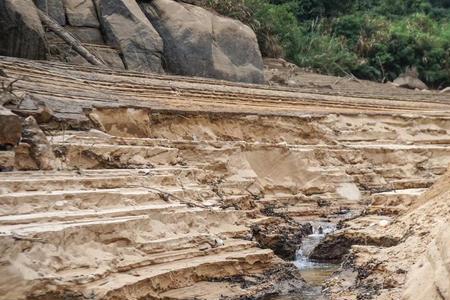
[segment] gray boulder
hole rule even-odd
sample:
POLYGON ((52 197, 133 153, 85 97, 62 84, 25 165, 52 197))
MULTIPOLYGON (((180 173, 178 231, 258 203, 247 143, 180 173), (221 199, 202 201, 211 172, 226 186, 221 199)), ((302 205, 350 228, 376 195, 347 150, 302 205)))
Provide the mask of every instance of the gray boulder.
POLYGON ((67 30, 80 40, 83 43, 100 44, 104 44, 104 42, 103 37, 101 32, 98 28, 84 27, 80 27, 66 26, 65 29, 67 30))
POLYGON ((450 87, 447 87, 443 89, 440 91, 441 94, 448 93, 450 94, 450 87))
POLYGON ((407 67, 404 73, 402 74, 397 78, 393 81, 393 84, 400 87, 411 89, 415 89, 424 90, 428 89, 427 85, 419 79, 419 75, 417 69, 414 67, 407 67))
POLYGON ((97 5, 101 26, 109 43, 118 48, 122 53, 124 60, 127 69, 144 72, 155 72, 162 73, 163 71, 161 60, 163 48, 163 43, 158 33, 146 17, 135 0, 97 0, 97 5))
POLYGON ((66 26, 66 19, 63 1, 61 0, 35 0, 36 4, 36 6, 44 12, 62 26, 66 26))
POLYGON ((92 0, 64 0, 64 5, 66 12, 68 24, 72 26, 85 27, 92 27, 99 28, 99 23, 97 15, 94 4, 92 0))
POLYGON ((147 16, 158 31, 164 42, 164 56, 168 71, 182 75, 208 77, 236 81, 254 83, 263 83, 264 81, 262 57, 258 45, 256 35, 249 27, 238 21, 215 14, 205 9, 194 5, 167 0, 155 0, 150 2, 141 2, 140 4, 147 16))
POLYGON ((18 57, 32 59, 46 59, 47 49, 44 37, 44 31, 38 15, 37 10, 32 0, 0 0, 0 55, 18 57))

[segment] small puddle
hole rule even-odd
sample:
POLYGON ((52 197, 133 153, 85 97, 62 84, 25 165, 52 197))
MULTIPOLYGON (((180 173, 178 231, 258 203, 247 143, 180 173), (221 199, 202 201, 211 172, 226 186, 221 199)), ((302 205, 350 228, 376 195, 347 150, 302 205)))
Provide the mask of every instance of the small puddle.
POLYGON ((335 224, 327 222, 311 222, 313 229, 313 233, 302 240, 302 246, 297 252, 296 259, 294 263, 300 270, 300 272, 305 280, 309 284, 308 288, 300 293, 281 296, 275 296, 270 298, 270 300, 318 300, 325 299, 322 293, 322 284, 339 268, 339 264, 323 263, 311 260, 309 256, 314 249, 326 235, 333 232, 336 228, 335 224))

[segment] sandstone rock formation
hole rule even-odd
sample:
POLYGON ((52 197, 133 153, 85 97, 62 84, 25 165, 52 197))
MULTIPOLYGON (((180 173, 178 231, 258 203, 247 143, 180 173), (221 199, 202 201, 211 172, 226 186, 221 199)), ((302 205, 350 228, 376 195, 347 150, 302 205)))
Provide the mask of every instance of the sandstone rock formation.
POLYGON ((415 264, 409 273, 405 288, 403 299, 413 300, 414 299, 428 299, 432 300, 443 299, 450 299, 450 238, 449 223, 445 221, 441 226, 435 238, 426 251, 415 264))
MULTIPOLYGON (((436 236, 434 222, 445 222, 448 201, 425 201, 441 193, 432 191, 422 195, 445 172, 450 160, 449 134, 450 128, 449 104, 444 95, 432 92, 426 94, 372 83, 345 81, 331 90, 317 83, 338 81, 335 77, 311 76, 303 90, 268 86, 122 71, 1 57, 0 66, 7 78, 21 78, 14 86, 14 90, 26 96, 21 103, 6 105, 22 116, 35 115, 54 154, 57 170, 17 171, 27 152, 31 158, 40 148, 16 147, 16 172, 0 173, 0 272, 0 299, 125 299, 245 299, 293 291, 302 292, 305 284, 291 264, 280 259, 274 252, 290 257, 316 222, 334 223, 348 218, 333 236, 347 237, 349 254, 345 264, 354 281, 340 277, 326 290, 338 299, 343 296, 363 298, 380 294, 387 299, 399 299, 408 270, 426 250, 436 236), (409 214, 397 219, 396 213, 409 214)), ((443 180, 440 189, 449 183, 443 180)))
POLYGON ((5 0, 0 2, 0 55, 26 58, 33 59, 46 59, 47 49, 44 37, 44 31, 35 7, 32 0, 5 0))
POLYGON ((4 147, 9 146, 14 147, 20 142, 22 126, 20 118, 9 110, 0 105, 0 145, 4 147))
MULTIPOLYGON (((22 124, 20 117, 19 117, 7 109, 0 105, 0 172, 6 171, 10 171, 14 170, 15 164, 15 146, 19 143, 21 136, 22 124)), ((0 92, 0 101, 2 96, 0 92)))
POLYGON ((353 243, 350 253, 345 262, 343 271, 334 278, 330 280, 328 288, 335 299, 346 299, 354 297, 372 297, 378 299, 413 299, 417 300, 434 299, 450 299, 449 288, 449 253, 448 217, 450 213, 450 207, 449 203, 450 193, 449 185, 450 179, 450 170, 429 189, 417 196, 407 209, 390 217, 371 215, 359 217, 353 220, 340 232, 340 236, 359 236, 361 240, 353 243), (391 236, 391 242, 384 242, 391 236), (356 224, 362 225, 357 228, 356 224))
POLYGON ((19 145, 21 153, 16 158, 18 164, 18 168, 22 170, 51 170, 55 168, 55 157, 51 146, 48 141, 46 136, 40 128, 35 119, 31 116, 24 120, 23 124, 21 144, 19 145))
POLYGON ((132 70, 146 72, 153 72, 160 73, 163 71, 161 58, 163 49, 163 44, 161 39, 157 32, 152 25, 147 19, 137 3, 133 0, 97 0, 98 12, 100 16, 100 21, 108 41, 121 50, 126 68, 132 70))
POLYGON ((255 83, 264 83, 262 70, 263 66, 262 60, 255 34, 249 27, 238 21, 217 15, 200 7, 170 0, 157 0, 149 3, 141 2, 142 7, 161 36, 164 42, 164 56, 168 71, 175 74, 193 76, 209 77, 228 80, 255 83))

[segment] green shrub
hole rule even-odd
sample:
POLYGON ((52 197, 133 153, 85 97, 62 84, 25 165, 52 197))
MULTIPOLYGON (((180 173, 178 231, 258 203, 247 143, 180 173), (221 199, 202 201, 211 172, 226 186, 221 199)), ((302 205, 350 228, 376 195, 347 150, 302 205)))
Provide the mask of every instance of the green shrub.
POLYGON ((360 78, 381 81, 393 80, 409 66, 416 66, 422 79, 428 84, 434 87, 442 87, 450 84, 450 0, 350 0, 346 1, 324 0, 207 0, 209 6, 222 14, 238 19, 252 27, 256 33, 263 56, 273 57, 283 56, 302 67, 312 68, 325 74, 342 75, 351 73, 360 78))

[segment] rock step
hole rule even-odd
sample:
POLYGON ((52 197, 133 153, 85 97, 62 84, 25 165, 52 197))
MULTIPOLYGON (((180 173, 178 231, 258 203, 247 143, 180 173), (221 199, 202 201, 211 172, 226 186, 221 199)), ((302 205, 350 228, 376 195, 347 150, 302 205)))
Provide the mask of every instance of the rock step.
POLYGON ((395 190, 418 189, 428 188, 434 184, 437 178, 410 178, 408 179, 392 180, 388 182, 378 183, 360 183, 364 188, 371 191, 375 193, 387 192, 395 190))
MULTIPOLYGON (((356 136, 357 140, 352 139, 346 143, 346 138, 339 137, 336 139, 343 142, 337 145, 317 144, 295 144, 281 143, 242 141, 203 140, 199 141, 190 139, 180 139, 152 138, 139 138, 114 136, 95 130, 90 131, 67 131, 63 134, 62 132, 53 132, 52 141, 55 143, 71 143, 75 142, 90 144, 94 143, 105 144, 125 145, 146 146, 156 146, 182 148, 175 145, 191 147, 197 145, 210 145, 219 148, 225 146, 252 146, 263 147, 267 146, 272 147, 294 148, 313 149, 333 149, 345 147, 352 148, 388 148, 405 149, 420 148, 425 149, 430 147, 434 149, 450 147, 450 141, 446 132, 434 138, 417 138, 407 144, 403 141, 399 141, 396 136, 391 140, 385 140, 373 138, 362 139, 356 136)), ((355 137, 355 130, 348 131, 351 137, 355 137)))
POLYGON ((47 171, 16 171, 0 173, 0 180, 4 179, 19 178, 27 178, 31 176, 34 178, 51 177, 59 177, 63 176, 67 177, 78 176, 82 175, 86 177, 92 176, 105 175, 119 175, 123 176, 130 175, 136 175, 163 174, 178 174, 188 172, 197 172, 202 171, 197 168, 193 167, 173 166, 162 166, 155 168, 147 168, 119 169, 121 168, 113 169, 100 169, 78 170, 69 170, 47 171))
POLYGON ((372 198, 373 200, 372 205, 390 205, 394 206, 396 205, 410 203, 417 199, 420 195, 427 190, 423 188, 418 188, 416 189, 404 189, 372 194, 372 198))
POLYGON ((172 139, 158 138, 144 138, 122 137, 109 135, 105 133, 97 131, 78 131, 74 132, 66 131, 65 135, 59 132, 53 132, 52 141, 55 144, 65 144, 80 143, 92 145, 93 144, 129 145, 138 146, 155 146, 176 148, 181 150, 205 147, 218 148, 240 148, 244 149, 248 148, 251 150, 254 146, 255 149, 279 147, 280 148, 295 148, 295 147, 311 149, 322 148, 335 148, 340 146, 338 145, 307 145, 309 144, 299 145, 283 143, 260 142, 256 142, 241 140, 232 140, 228 141, 218 140, 205 140, 181 139, 177 136, 172 139))
POLYGON ((375 143, 369 143, 365 144, 359 143, 355 144, 346 144, 346 147, 353 149, 360 149, 376 151, 385 151, 390 150, 394 151, 405 150, 433 150, 450 151, 450 145, 441 144, 435 145, 437 144, 397 144, 389 143, 385 144, 375 143))
MULTIPOLYGON (((258 200, 257 199, 257 203, 261 204, 265 207, 281 208, 290 206, 303 205, 317 205, 317 196, 319 195, 308 196, 300 194, 301 195, 274 195, 266 196, 258 200)), ((325 196, 325 194, 321 194, 320 197, 325 196)))
POLYGON ((123 206, 141 205, 145 203, 165 203, 163 198, 176 202, 177 198, 190 201, 199 201, 201 202, 218 196, 208 186, 196 185, 184 185, 183 188, 167 186, 157 187, 157 191, 144 188, 124 188, 81 190, 69 190, 17 192, 0 195, 0 215, 24 214, 47 211, 90 209, 109 208, 123 206), (161 195, 160 191, 174 196, 161 195))
POLYGON ((168 249, 173 250, 179 250, 197 248, 206 242, 211 242, 214 236, 224 239, 240 239, 247 236, 249 232, 248 228, 242 227, 235 227, 227 230, 215 230, 210 233, 197 233, 179 234, 171 237, 142 241, 137 245, 137 249, 147 254, 152 254, 166 252, 168 249))
POLYGON ((368 207, 366 211, 368 214, 389 215, 398 215, 408 210, 408 207, 412 205, 417 199, 420 195, 426 191, 426 189, 405 189, 401 190, 397 190, 389 192, 377 193, 372 195, 372 204, 368 207))
POLYGON ((93 141, 92 144, 73 143, 67 144, 54 144, 53 148, 56 155, 58 157, 63 168, 75 168, 87 169, 110 168, 131 168, 137 166, 172 165, 177 163, 178 149, 155 146, 112 145, 110 144, 95 144, 93 141))
POLYGON ((3 189, 3 193, 25 191, 50 191, 68 189, 108 189, 122 187, 144 187, 161 186, 163 185, 174 186, 178 184, 176 175, 171 174, 164 175, 142 176, 106 176, 88 177, 80 176, 53 178, 30 178, 25 180, 23 179, 4 179, 0 180, 0 185, 3 189))
POLYGON ((160 294, 161 299, 180 300, 190 299, 205 300, 228 299, 245 299, 245 296, 249 293, 248 289, 243 289, 241 283, 227 282, 216 282, 200 281, 190 286, 171 290, 160 294))
MULTIPOLYGON (((222 253, 244 251, 257 246, 256 242, 241 240, 229 239, 223 240, 223 246, 211 246, 206 239, 203 242, 205 246, 200 245, 194 245, 190 248, 175 250, 168 250, 171 248, 167 248, 166 251, 152 254, 146 254, 142 256, 131 256, 115 264, 113 268, 114 272, 121 273, 132 271, 139 268, 154 266, 161 264, 165 264, 182 260, 187 260, 198 257, 212 255, 222 253)), ((86 273, 85 267, 78 269, 72 269, 61 272, 56 275, 61 277, 64 282, 72 284, 86 284, 90 282, 97 281, 106 278, 111 274, 112 270, 98 270, 100 271, 86 273)))
POLYGON ((437 179, 437 178, 430 179, 424 178, 419 178, 415 179, 406 179, 393 181, 389 183, 392 188, 392 190, 398 190, 425 188, 424 189, 431 187, 434 184, 437 179))
POLYGON ((229 277, 239 275, 245 275, 256 271, 263 272, 266 268, 273 267, 273 260, 278 261, 274 256, 272 251, 267 249, 250 248, 250 249, 233 252, 226 252, 210 255, 197 257, 135 269, 130 272, 116 273, 112 274, 106 278, 84 285, 83 288, 86 294, 92 294, 96 295, 98 299, 126 299, 141 299, 147 297, 153 297, 158 298, 158 294, 166 291, 191 285, 198 281, 217 278, 229 277), (183 280, 168 280, 171 278, 183 278, 183 280), (220 275, 216 270, 221 269, 220 275))
MULTIPOLYGON (((113 217, 100 217, 88 218, 80 220, 64 220, 52 222, 9 225, 0 226, 0 236, 4 238, 13 237, 39 239, 46 240, 47 243, 56 243, 65 237, 70 236, 70 240, 76 240, 76 236, 80 240, 92 241, 95 240, 105 242, 125 238, 133 240, 137 238, 133 234, 143 233, 146 237, 150 236, 160 238, 179 235, 181 229, 186 235, 190 232, 213 232, 218 228, 223 231, 241 230, 247 227, 239 225, 244 223, 243 217, 247 214, 242 211, 220 211, 206 210, 198 208, 180 208, 174 211, 162 212, 164 211, 156 212, 150 215, 121 216, 113 217)), ((144 242, 148 237, 141 240, 144 242)), ((66 243, 70 243, 69 239, 66 243)))
POLYGON ((409 209, 405 206, 400 206, 371 206, 364 211, 369 214, 374 214, 382 216, 397 216, 407 211, 409 209))
POLYGON ((0 217, 0 226, 7 225, 25 224, 47 222, 47 223, 60 222, 97 218, 109 218, 131 216, 138 216, 143 215, 150 216, 156 213, 164 212, 165 213, 169 213, 173 212, 178 208, 186 208, 186 205, 175 203, 166 203, 164 204, 155 204, 104 209, 90 209, 75 211, 64 211, 42 212, 29 214, 9 215, 0 217))
POLYGON ((218 185, 219 194, 221 194, 225 196, 241 195, 246 192, 248 188, 249 188, 255 183, 256 179, 247 179, 243 178, 235 179, 237 180, 231 178, 226 180, 222 182, 218 185))
POLYGON ((299 205, 283 208, 279 208, 274 210, 274 212, 279 213, 287 214, 291 217, 307 217, 328 216, 330 217, 334 215, 340 215, 351 211, 354 212, 362 211, 363 207, 361 204, 352 203, 354 204, 340 204, 334 205, 335 206, 320 207, 309 205, 299 205))

